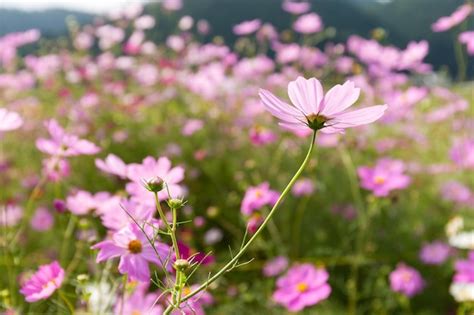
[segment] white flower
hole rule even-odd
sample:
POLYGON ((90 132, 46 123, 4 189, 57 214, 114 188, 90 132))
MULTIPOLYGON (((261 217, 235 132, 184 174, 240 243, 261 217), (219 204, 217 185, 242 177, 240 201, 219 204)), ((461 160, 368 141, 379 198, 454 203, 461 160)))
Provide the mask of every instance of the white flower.
POLYGON ((449 239, 449 244, 454 247, 461 249, 474 249, 474 229, 473 231, 467 232, 461 232, 455 235, 452 235, 449 239))
POLYGON ((450 219, 445 228, 446 233, 448 237, 450 237, 456 234, 464 227, 464 223, 463 218, 459 216, 456 216, 451 219, 450 219))
POLYGON ((454 282, 456 283, 452 283, 449 290, 451 295, 452 295, 457 302, 461 302, 474 301, 474 283, 464 283, 454 282))

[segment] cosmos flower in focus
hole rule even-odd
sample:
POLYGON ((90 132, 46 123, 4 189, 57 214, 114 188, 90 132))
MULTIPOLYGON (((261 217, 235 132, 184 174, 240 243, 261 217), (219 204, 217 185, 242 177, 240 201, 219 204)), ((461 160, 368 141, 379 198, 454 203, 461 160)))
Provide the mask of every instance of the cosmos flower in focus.
POLYGON ((306 79, 302 77, 298 77, 298 79, 289 83, 288 88, 288 94, 290 99, 294 106, 287 104, 266 90, 260 88, 259 95, 264 105, 269 112, 281 120, 280 125, 285 128, 297 132, 303 130, 320 130, 325 133, 342 133, 347 128, 354 127, 371 123, 379 119, 384 113, 388 105, 378 105, 352 111, 346 110, 355 103, 359 97, 360 89, 355 87, 354 82, 348 81, 342 85, 337 85, 332 88, 324 95, 321 83, 316 78, 306 79))
POLYGON ((277 280, 277 288, 273 295, 273 300, 277 303, 285 307, 292 312, 298 312, 306 307, 314 305, 329 297, 331 292, 331 288, 327 282, 329 275, 325 269, 321 268, 316 268, 310 264, 303 264, 292 267, 287 273, 287 274, 277 280))
POLYGON ((400 262, 395 270, 390 273, 389 277, 391 289, 396 292, 406 295, 407 297, 411 297, 417 294, 423 290, 425 283, 419 272, 415 269, 400 262))
POLYGON ((26 301, 30 303, 35 302, 39 300, 46 299, 54 293, 61 285, 64 279, 65 272, 61 267, 57 261, 55 261, 47 265, 40 266, 38 270, 21 288, 20 293, 24 295, 26 301))
POLYGON ((406 188, 411 183, 411 178, 404 174, 406 167, 402 161, 398 160, 393 160, 388 158, 384 158, 377 161, 377 164, 371 168, 366 166, 358 167, 357 172, 361 181, 361 185, 364 189, 371 190, 376 197, 386 197, 393 190, 398 190, 406 188))
POLYGON ((5 131, 9 131, 14 130, 20 128, 23 124, 23 120, 19 114, 15 112, 9 111, 8 110, 4 108, 0 108, 0 132, 5 131))
MULTIPOLYGON (((163 243, 157 242, 154 245, 160 257, 158 257, 146 236, 135 223, 132 223, 119 231, 113 234, 112 239, 103 241, 93 246, 92 249, 100 249, 96 261, 100 262, 118 257, 120 257, 120 261, 118 269, 121 274, 127 274, 131 280, 136 280, 144 282, 150 281, 150 275, 149 262, 161 266, 171 257, 169 246, 163 243)), ((147 233, 149 238, 153 240, 153 229, 148 225, 144 228, 147 233)))

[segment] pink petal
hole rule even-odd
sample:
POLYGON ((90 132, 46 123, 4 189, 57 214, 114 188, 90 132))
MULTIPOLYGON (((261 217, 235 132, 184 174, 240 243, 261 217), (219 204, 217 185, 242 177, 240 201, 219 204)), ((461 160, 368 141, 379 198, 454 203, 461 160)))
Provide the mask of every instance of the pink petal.
POLYGON ((371 123, 377 120, 382 117, 385 111, 389 107, 386 105, 376 105, 378 106, 373 106, 340 114, 336 117, 327 123, 329 126, 335 128, 342 129, 371 123))
POLYGON ((321 112, 322 116, 331 117, 343 111, 348 108, 356 102, 359 97, 360 93, 360 89, 355 87, 355 85, 352 81, 348 81, 341 85, 337 85, 330 89, 324 98, 323 105, 321 112))
POLYGON ((307 80, 302 77, 298 77, 297 80, 290 82, 288 86, 288 94, 292 103, 306 115, 308 115, 312 113, 315 114, 319 112, 321 102, 323 99, 323 89, 320 82, 317 79, 313 78, 307 80))
POLYGON ((261 99, 263 104, 270 113, 281 120, 288 123, 297 123, 301 121, 305 121, 306 119, 303 113, 299 111, 294 107, 282 101, 270 92, 262 89, 259 90, 259 95, 261 99))

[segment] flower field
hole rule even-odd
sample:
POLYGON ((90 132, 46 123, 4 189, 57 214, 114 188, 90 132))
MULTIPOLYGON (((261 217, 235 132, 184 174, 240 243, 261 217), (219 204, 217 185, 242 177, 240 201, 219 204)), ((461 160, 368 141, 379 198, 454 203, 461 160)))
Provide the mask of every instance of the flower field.
MULTIPOLYGON (((275 1, 295 21, 284 30, 276 29, 269 21, 247 20, 233 26, 236 42, 225 45, 220 37, 208 42, 201 40, 213 27, 206 21, 181 14, 182 1, 167 0, 160 4, 163 14, 179 16, 175 31, 163 42, 152 42, 150 35, 160 31, 158 20, 137 3, 84 26, 69 20, 69 37, 48 40, 36 29, 0 36, 0 314, 331 314, 474 314, 474 85, 472 81, 454 82, 425 61, 430 49, 427 40, 413 40, 405 47, 392 46, 377 31, 369 36, 350 35, 345 42, 333 42, 324 20, 306 1, 275 1)), ((458 72, 465 72, 474 55, 474 32, 465 28, 474 13, 470 1, 442 17, 433 17, 432 33, 453 32, 460 58, 458 72)))

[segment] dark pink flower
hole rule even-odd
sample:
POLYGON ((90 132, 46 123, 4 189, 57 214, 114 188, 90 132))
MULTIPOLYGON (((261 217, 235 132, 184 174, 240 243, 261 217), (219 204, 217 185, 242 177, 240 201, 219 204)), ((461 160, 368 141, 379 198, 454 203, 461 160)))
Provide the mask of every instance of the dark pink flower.
POLYGON ((46 299, 52 295, 57 289, 61 287, 62 281, 63 283, 65 273, 57 261, 55 261, 47 265, 40 266, 37 272, 30 278, 26 282, 22 287, 20 291, 25 297, 26 301, 31 303, 39 300, 46 299))
POLYGON ((277 288, 272 297, 275 302, 285 307, 292 312, 298 312, 302 310, 306 307, 314 305, 328 298, 331 292, 331 288, 327 282, 329 275, 324 268, 316 268, 310 264, 303 264, 292 267, 285 276, 281 277, 277 280, 277 288))

